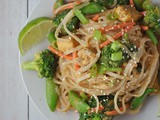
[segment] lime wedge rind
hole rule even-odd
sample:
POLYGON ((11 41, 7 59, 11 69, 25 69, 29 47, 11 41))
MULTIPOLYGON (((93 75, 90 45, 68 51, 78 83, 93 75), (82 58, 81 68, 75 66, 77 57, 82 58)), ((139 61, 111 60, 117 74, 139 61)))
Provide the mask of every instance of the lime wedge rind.
POLYGON ((44 17, 40 17, 42 18, 38 18, 33 20, 26 24, 26 25, 21 31, 18 37, 18 42, 19 48, 21 55, 25 55, 26 52, 32 47, 36 44, 41 41, 45 38, 47 33, 48 33, 49 29, 52 27, 52 23, 50 18, 44 17), (43 28, 43 27, 40 26, 43 24, 49 24, 48 27, 51 27, 49 28, 44 28, 47 29, 47 31, 45 30, 43 30, 47 32, 43 33, 42 34, 43 28), (40 34, 39 34, 37 33, 39 32, 35 33, 36 34, 32 33, 32 29, 33 30, 36 29, 37 29, 37 32, 39 28, 39 30, 40 34), (26 38, 26 37, 30 37, 30 33, 31 35, 32 36, 34 35, 37 39, 34 39, 33 41, 33 36, 32 39, 30 39, 26 38), (27 43, 25 42, 31 43, 29 44, 23 45, 23 43, 27 43), (27 39, 27 41, 24 42, 24 40, 25 40, 27 39))

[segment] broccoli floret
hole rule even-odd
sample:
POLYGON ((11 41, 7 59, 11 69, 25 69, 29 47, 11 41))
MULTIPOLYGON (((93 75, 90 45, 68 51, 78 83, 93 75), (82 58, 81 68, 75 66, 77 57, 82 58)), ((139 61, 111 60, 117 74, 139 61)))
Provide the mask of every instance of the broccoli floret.
MULTIPOLYGON (((109 95, 104 95, 106 96, 98 96, 99 101, 100 103, 104 108, 104 110, 97 112, 99 113, 92 112, 84 113, 80 113, 80 117, 79 120, 91 120, 96 116, 102 119, 103 120, 103 119, 106 120, 113 120, 114 116, 108 116, 104 113, 108 110, 114 110, 114 100, 113 102, 114 97, 111 95, 107 96, 109 95)), ((89 104, 91 108, 95 108, 97 105, 96 106, 96 101, 94 97, 92 97, 88 100, 88 104, 89 104)))
MULTIPOLYGON (((56 15, 53 19, 53 29, 56 30, 56 29, 65 17, 69 12, 71 10, 66 10, 56 15)), ((75 32, 76 30, 79 26, 79 19, 77 17, 73 17, 67 24, 67 29, 72 32, 75 32)), ((62 27, 61 31, 61 35, 66 35, 67 34, 63 27, 62 27)))
MULTIPOLYGON (((122 61, 112 61, 111 56, 112 52, 113 52, 115 51, 112 51, 111 46, 111 44, 107 46, 102 49, 100 60, 99 59, 100 64, 107 68, 111 68, 118 67, 122 65, 122 61)), ((121 52, 121 49, 120 50, 121 52)))
POLYGON ((157 6, 155 9, 149 10, 146 12, 146 17, 145 15, 143 22, 144 20, 145 25, 149 26, 154 32, 160 33, 160 10, 157 6))
POLYGON ((53 76, 54 76, 57 65, 57 59, 56 61, 55 55, 48 50, 45 50, 39 53, 35 54, 35 59, 32 61, 26 62, 22 64, 22 67, 27 70, 36 70, 38 72, 38 76, 41 78, 45 77, 46 78, 53 78, 53 76))
POLYGON ((144 24, 150 27, 154 32, 159 33, 160 33, 160 9, 152 4, 150 0, 145 0, 142 5, 143 10, 147 11, 146 12, 146 14, 143 20, 144 24))

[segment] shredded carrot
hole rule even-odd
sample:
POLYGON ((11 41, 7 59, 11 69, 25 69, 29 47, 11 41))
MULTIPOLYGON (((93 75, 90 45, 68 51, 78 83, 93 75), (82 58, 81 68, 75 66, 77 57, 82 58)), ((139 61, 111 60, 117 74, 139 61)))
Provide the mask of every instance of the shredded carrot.
POLYGON ((99 15, 98 14, 96 15, 91 19, 96 22, 97 22, 99 18, 99 15))
POLYGON ((48 45, 48 49, 53 53, 63 58, 65 58, 69 60, 72 60, 73 58, 73 57, 69 55, 65 55, 54 48, 50 45, 49 47, 48 45))
POLYGON ((131 26, 128 26, 124 29, 123 29, 112 38, 117 39, 120 37, 124 35, 124 33, 125 33, 132 29, 133 27, 133 25, 129 25, 131 26))
MULTIPOLYGON (((98 111, 100 111, 104 110, 104 107, 102 105, 98 107, 98 111)), ((93 108, 93 111, 96 112, 96 108, 97 107, 93 108)))
POLYGON ((60 7, 53 11, 54 14, 58 14, 57 13, 68 9, 72 9, 76 6, 74 5, 78 5, 82 3, 79 1, 75 1, 77 2, 69 3, 60 7))
MULTIPOLYGON (((131 26, 127 26, 124 30, 123 28, 120 32, 113 36, 113 37, 115 40, 124 35, 124 33, 125 33, 132 29, 133 27, 133 25, 129 25, 131 26)), ((111 41, 110 40, 106 40, 106 41, 100 44, 100 48, 102 48, 111 43, 111 41)))
POLYGON ((106 31, 117 30, 131 25, 135 25, 135 22, 128 22, 126 23, 122 23, 112 26, 106 26, 103 28, 98 29, 103 33, 108 32, 106 31))
MULTIPOLYGON (((105 114, 109 116, 120 114, 115 110, 112 111, 106 111, 105 114)), ((126 108, 129 108, 131 106, 128 104, 126 104, 126 108)), ((121 107, 120 110, 121 112, 123 109, 123 107, 121 107)))
POLYGON ((142 11, 144 12, 140 12, 142 16, 146 16, 146 11, 142 11))
POLYGON ((134 7, 134 0, 130 0, 130 3, 131 7, 134 7))
POLYGON ((141 29, 145 31, 147 31, 149 29, 148 26, 145 26, 141 25, 141 29))
MULTIPOLYGON (((73 52, 73 59, 77 58, 78 56, 77 57, 77 52, 75 52, 77 51, 73 52)), ((76 64, 75 62, 75 70, 78 70, 80 67, 77 62, 76 64)))
POLYGON ((104 48, 102 47, 106 46, 112 42, 110 40, 106 40, 106 41, 100 44, 100 48, 104 48))

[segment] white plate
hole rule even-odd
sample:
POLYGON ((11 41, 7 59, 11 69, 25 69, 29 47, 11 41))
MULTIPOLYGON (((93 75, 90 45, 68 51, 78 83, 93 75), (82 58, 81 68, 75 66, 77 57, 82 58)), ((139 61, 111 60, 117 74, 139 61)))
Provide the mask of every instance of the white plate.
MULTIPOLYGON (((78 114, 74 112, 60 113, 62 112, 52 112, 50 111, 46 102, 45 91, 45 79, 42 79, 38 78, 37 73, 32 71, 29 71, 21 69, 22 77, 22 79, 28 93, 35 104, 35 105, 48 119, 53 120, 78 120, 78 114)), ((115 120, 160 120, 160 118, 157 117, 158 107, 158 101, 157 97, 149 97, 151 98, 147 98, 147 100, 140 113, 136 115, 123 115, 116 118, 115 120)), ((27 21, 28 22, 36 18, 44 16, 51 17, 52 15, 52 11, 53 3, 56 1, 54 0, 41 0, 36 7, 32 13, 27 21)), ((46 49, 48 44, 47 40, 35 47, 28 53, 24 56, 19 55, 20 57, 20 65, 25 61, 31 60, 34 58, 34 54, 41 50, 46 49)))

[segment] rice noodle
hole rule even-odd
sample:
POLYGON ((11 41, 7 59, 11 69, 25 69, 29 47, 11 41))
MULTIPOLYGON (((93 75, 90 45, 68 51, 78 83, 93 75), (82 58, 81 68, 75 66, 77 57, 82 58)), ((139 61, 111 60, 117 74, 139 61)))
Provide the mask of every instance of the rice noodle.
MULTIPOLYGON (((88 15, 86 19, 89 19, 89 23, 84 25, 81 24, 79 29, 74 33, 70 32, 67 28, 67 24, 74 16, 74 9, 72 9, 65 17, 62 21, 57 28, 55 32, 55 36, 58 41, 66 42, 66 39, 59 36, 62 26, 67 33, 67 36, 73 38, 78 44, 69 50, 64 52, 63 54, 68 55, 72 55, 72 53, 77 52, 77 56, 72 60, 68 60, 59 56, 58 66, 54 80, 55 83, 59 85, 58 90, 60 96, 59 100, 59 104, 57 105, 57 109, 64 112, 72 109, 70 104, 68 100, 68 93, 70 90, 74 90, 78 92, 84 91, 88 96, 93 96, 97 102, 96 112, 98 112, 98 107, 100 104, 97 96, 110 95, 114 95, 114 106, 116 111, 120 114, 125 114, 127 109, 126 105, 132 98, 141 96, 145 91, 149 87, 154 83, 151 81, 156 79, 155 75, 157 74, 159 63, 159 54, 156 46, 154 46, 149 38, 145 37, 134 36, 138 42, 138 46, 133 46, 138 48, 138 52, 131 52, 127 46, 122 42, 121 48, 130 56, 129 60, 128 60, 123 63, 122 72, 105 72, 103 75, 97 74, 93 77, 91 77, 91 67, 96 64, 101 56, 101 51, 99 46, 102 41, 95 40, 93 34, 95 29, 101 28, 109 24, 111 26, 112 21, 108 21, 106 16, 113 10, 107 10, 101 13, 98 13, 99 17, 98 22, 95 22, 90 19, 94 15, 88 15), (137 68, 140 63, 142 69, 138 72, 137 68), (123 109, 121 110, 117 102, 121 102, 122 107, 123 109), (79 69, 75 69, 75 66, 78 64, 79 69), (95 57, 90 57, 92 52, 95 57), (79 52, 85 50, 81 54, 81 56, 79 52), (89 49, 91 53, 87 51, 89 49), (83 65, 84 62, 87 65, 83 65)), ((107 32, 106 38, 112 42, 116 41, 112 37, 117 31, 107 32)), ((84 3, 76 7, 76 9, 80 9, 84 6, 88 5, 88 1, 84 3)), ((58 10, 54 13, 58 13, 64 7, 57 9, 58 10)), ((114 0, 113 8, 117 1, 117 0, 114 0)), ((137 26, 133 28, 133 30, 137 28, 137 26)))

